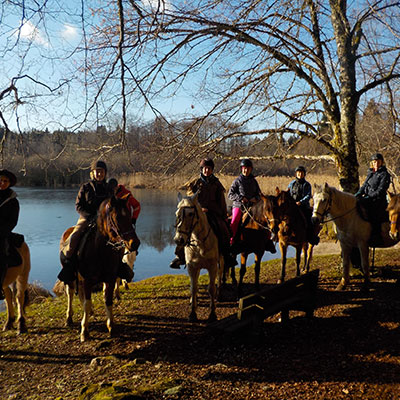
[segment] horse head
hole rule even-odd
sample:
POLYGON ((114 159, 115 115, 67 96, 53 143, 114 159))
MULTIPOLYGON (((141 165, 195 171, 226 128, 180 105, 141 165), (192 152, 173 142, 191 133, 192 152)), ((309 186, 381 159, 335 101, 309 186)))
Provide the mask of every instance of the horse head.
POLYGON ((390 229, 389 234, 392 239, 398 241, 400 238, 400 216, 399 218, 400 212, 400 195, 393 194, 388 192, 389 203, 387 209, 389 215, 390 225, 390 229))
POLYGON ((183 246, 189 243, 191 235, 197 224, 199 220, 199 216, 201 212, 201 209, 197 200, 197 193, 190 197, 183 197, 178 204, 176 214, 176 221, 175 226, 176 230, 174 240, 177 245, 183 246))
POLYGON ((331 206, 332 200, 332 196, 331 189, 327 183, 321 186, 314 183, 314 190, 313 201, 314 205, 313 207, 312 222, 314 226, 321 223, 326 215, 328 214, 331 206))
POLYGON ((281 216, 279 211, 279 207, 277 203, 277 196, 269 195, 262 196, 263 206, 263 216, 272 232, 277 233, 279 229, 279 225, 281 216))
POLYGON ((99 231, 103 236, 107 237, 110 242, 116 246, 120 245, 132 252, 137 250, 140 244, 140 241, 132 224, 131 215, 125 199, 119 199, 113 196, 111 198, 104 200, 99 209, 97 224, 99 231))

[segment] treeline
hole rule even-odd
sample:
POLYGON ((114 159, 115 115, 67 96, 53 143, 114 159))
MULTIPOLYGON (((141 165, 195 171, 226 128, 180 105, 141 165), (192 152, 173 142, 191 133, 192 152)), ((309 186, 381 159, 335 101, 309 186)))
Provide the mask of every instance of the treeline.
MULTIPOLYGON (((2 167, 15 171, 22 185, 58 187, 77 185, 89 178, 89 168, 92 161, 99 158, 105 159, 109 166, 109 175, 118 176, 133 173, 143 173, 151 175, 191 175, 198 170, 199 160, 206 155, 214 158, 219 173, 236 175, 238 171, 239 157, 276 157, 272 160, 257 160, 255 164, 258 175, 274 176, 279 175, 292 175, 296 165, 303 164, 312 173, 336 174, 334 166, 327 161, 306 159, 310 156, 317 156, 327 154, 327 150, 314 140, 299 137, 295 135, 280 137, 274 134, 263 137, 252 136, 246 137, 229 137, 229 133, 236 131, 237 127, 217 119, 209 121, 182 121, 171 123, 160 118, 142 125, 132 124, 123 134, 119 128, 111 129, 101 126, 94 130, 85 130, 74 132, 65 130, 52 132, 33 130, 21 133, 9 132, 4 136, 5 132, 0 130, 1 142, 2 167), (305 159, 298 160, 288 159, 286 155, 302 155, 305 159), (223 136, 227 138, 216 145, 212 141, 223 136), (204 142, 209 142, 210 146, 204 146, 204 142)), ((397 162, 399 154, 398 141, 391 125, 389 111, 372 101, 358 121, 357 133, 360 164, 365 171, 371 152, 379 151, 383 153, 390 169, 397 174, 398 170, 397 162)), ((321 135, 329 135, 329 127, 321 125, 321 135)))

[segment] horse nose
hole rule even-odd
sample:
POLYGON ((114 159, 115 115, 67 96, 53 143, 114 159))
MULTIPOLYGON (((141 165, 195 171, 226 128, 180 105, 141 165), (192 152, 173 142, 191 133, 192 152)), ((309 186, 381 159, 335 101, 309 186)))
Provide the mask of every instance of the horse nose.
POLYGON ((318 217, 314 216, 312 216, 311 221, 311 222, 313 225, 317 225, 319 222, 319 221, 318 217))
POLYGON ((176 245, 181 246, 185 245, 184 244, 184 239, 182 237, 178 236, 179 237, 175 237, 174 240, 176 244, 176 245))

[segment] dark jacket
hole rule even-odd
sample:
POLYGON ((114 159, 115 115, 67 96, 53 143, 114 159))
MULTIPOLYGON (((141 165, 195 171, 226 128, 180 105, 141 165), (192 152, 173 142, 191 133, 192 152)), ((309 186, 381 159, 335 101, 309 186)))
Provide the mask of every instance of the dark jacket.
POLYGON ((0 192, 0 237, 3 238, 8 237, 17 224, 18 223, 19 211, 20 210, 19 203, 17 199, 17 194, 11 189, 9 188, 0 192))
POLYGON ((218 178, 213 175, 206 177, 202 174, 201 174, 199 179, 198 179, 191 185, 191 189, 194 193, 198 191, 198 200, 202 208, 208 209, 210 213, 222 218, 227 218, 227 209, 225 197, 225 189, 221 183, 218 178))
POLYGON ((87 219, 93 217, 97 215, 97 211, 100 205, 109 195, 109 191, 106 184, 106 180, 102 181, 91 180, 81 186, 76 199, 76 209, 79 214, 83 217, 87 219))
POLYGON ((312 191, 311 184, 303 178, 299 179, 296 178, 290 182, 288 188, 292 197, 296 202, 300 202, 302 207, 309 208, 310 206, 309 202, 311 198, 312 191))
POLYGON ((261 191, 257 181, 253 175, 251 174, 247 177, 241 174, 233 181, 228 193, 228 198, 233 201, 233 207, 241 207, 243 198, 247 198, 249 200, 253 199, 258 200, 260 197, 261 191))
POLYGON ((370 167, 366 179, 364 183, 359 190, 356 195, 360 195, 364 197, 368 197, 371 201, 386 202, 386 193, 389 187, 391 181, 391 177, 385 166, 381 166, 375 173, 370 167))

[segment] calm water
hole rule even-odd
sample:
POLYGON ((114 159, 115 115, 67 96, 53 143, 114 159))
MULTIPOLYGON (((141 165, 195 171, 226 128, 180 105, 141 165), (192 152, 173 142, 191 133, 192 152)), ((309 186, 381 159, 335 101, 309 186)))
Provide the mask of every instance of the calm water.
MULTIPOLYGON (((58 189, 26 188, 16 187, 21 210, 18 224, 14 231, 24 235, 31 251, 32 268, 29 281, 39 283, 47 289, 51 290, 57 278, 60 269, 59 254, 59 239, 66 228, 75 224, 78 218, 78 214, 75 210, 75 199, 78 189, 58 189)), ((144 189, 136 189, 132 192, 141 204, 142 210, 137 223, 137 232, 141 242, 139 253, 134 266, 135 274, 134 280, 141 280, 149 277, 167 274, 182 274, 185 270, 171 270, 168 265, 174 256, 174 247, 173 243, 175 215, 177 200, 177 192, 170 192, 144 189)), ((264 261, 274 256, 267 252, 264 256, 264 261)), ((254 258, 249 258, 249 264, 254 262, 254 258)))

